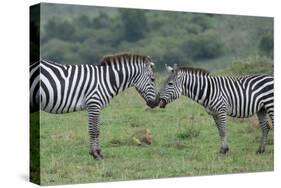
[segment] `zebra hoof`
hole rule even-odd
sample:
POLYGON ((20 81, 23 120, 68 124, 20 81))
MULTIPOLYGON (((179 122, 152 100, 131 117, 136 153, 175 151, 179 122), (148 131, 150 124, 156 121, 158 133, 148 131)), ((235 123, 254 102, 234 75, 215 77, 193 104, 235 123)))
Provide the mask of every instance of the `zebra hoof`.
POLYGON ((95 160, 103 160, 103 156, 100 152, 100 150, 98 151, 91 156, 93 156, 95 160))
POLYGON ((89 152, 90 156, 91 154, 95 160, 102 160, 103 159, 103 155, 101 154, 101 150, 99 149, 93 149, 89 152))
POLYGON ((227 154, 225 153, 229 152, 229 147, 225 147, 227 148, 220 148, 220 153, 223 154, 227 154))
POLYGON ((263 148, 259 148, 256 152, 256 154, 263 154, 265 151, 265 149, 263 148))
POLYGON ((103 160, 103 156, 98 156, 100 155, 96 156, 93 156, 95 160, 100 161, 98 160, 103 160))
POLYGON ((166 102, 165 100, 161 99, 159 103, 160 108, 165 108, 167 103, 166 102))

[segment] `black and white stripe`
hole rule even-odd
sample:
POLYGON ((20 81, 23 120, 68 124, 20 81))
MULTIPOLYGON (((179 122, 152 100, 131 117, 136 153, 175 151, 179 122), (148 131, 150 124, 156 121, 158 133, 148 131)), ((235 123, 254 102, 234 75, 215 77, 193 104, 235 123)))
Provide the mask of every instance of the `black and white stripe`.
POLYGON ((262 133, 260 144, 257 152, 262 154, 265 150, 265 146, 269 129, 270 129, 268 121, 268 114, 274 125, 274 107, 273 76, 264 74, 260 74, 236 77, 222 76, 210 76, 208 72, 204 70, 185 67, 177 67, 175 64, 174 68, 170 67, 166 67, 171 74, 166 82, 160 91, 160 107, 164 108, 166 104, 171 102, 176 99, 181 95, 185 95, 200 104, 203 105, 208 113, 213 116, 219 131, 221 142, 220 152, 225 153, 229 150, 226 135, 226 115, 241 118, 246 118, 256 114, 258 116, 262 133))
POLYGON ((30 66, 30 111, 33 112, 40 109, 50 113, 65 113, 83 110, 87 110, 89 119, 90 153, 97 159, 102 159, 99 143, 99 123, 98 119, 100 111, 109 103, 112 98, 122 91, 129 87, 134 86, 150 107, 154 107, 158 105, 154 84, 154 77, 152 68, 154 64, 149 57, 135 54, 116 54, 118 55, 106 56, 101 60, 101 65, 91 65, 87 64, 75 65, 64 65, 45 60, 41 60, 35 63, 30 66))

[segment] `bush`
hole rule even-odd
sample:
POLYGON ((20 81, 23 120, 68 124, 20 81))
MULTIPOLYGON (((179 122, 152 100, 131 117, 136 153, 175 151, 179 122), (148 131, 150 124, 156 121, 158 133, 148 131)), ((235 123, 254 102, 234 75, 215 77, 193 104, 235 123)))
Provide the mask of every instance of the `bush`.
MULTIPOLYGON (((173 64, 184 65, 191 64, 191 60, 189 56, 183 52, 180 48, 174 48, 172 49, 167 53, 163 55, 163 65, 164 63, 167 64, 171 65, 173 64)), ((165 68, 165 66, 162 66, 162 68, 165 68)))
POLYGON ((105 55, 114 53, 117 50, 110 47, 109 48, 107 44, 101 44, 97 43, 95 38, 90 38, 90 39, 82 43, 80 46, 78 53, 81 59, 81 63, 94 64, 99 64, 100 59, 105 55))
POLYGON ((208 30, 208 31, 201 33, 186 41, 183 45, 183 49, 187 54, 189 56, 193 58, 194 59, 207 59, 214 58, 218 57, 223 54, 223 47, 224 47, 222 42, 220 39, 219 34, 213 31, 208 30))
POLYGON ((74 64, 75 63, 81 63, 79 60, 79 56, 77 52, 80 47, 79 48, 79 44, 71 42, 65 41, 60 40, 55 38, 50 40, 42 47, 41 52, 41 56, 48 59, 62 63, 74 64))
POLYGON ((137 41, 142 38, 144 37, 146 29, 146 21, 145 12, 140 10, 137 11, 132 9, 120 9, 120 13, 123 24, 124 30, 125 30, 124 37, 127 41, 137 41))
POLYGON ((198 24, 190 23, 187 29, 188 32, 193 34, 197 34, 201 32, 202 30, 202 29, 198 24))
POLYGON ((194 17, 193 17, 191 21, 194 23, 196 23, 198 25, 202 28, 202 31, 204 31, 211 28, 211 22, 208 18, 208 16, 201 14, 193 14, 194 17))
POLYGON ((262 37, 260 42, 259 44, 259 48, 261 52, 270 57, 273 57, 273 36, 272 34, 268 34, 262 37))
POLYGON ((66 21, 62 21, 54 18, 54 19, 49 20, 45 26, 46 40, 56 38, 63 40, 72 41, 76 40, 76 27, 71 23, 73 22, 66 21))
POLYGON ((93 23, 95 28, 105 28, 110 26, 111 22, 109 17, 106 13, 102 12, 101 12, 98 17, 97 17, 93 19, 93 23))
POLYGON ((218 74, 229 75, 229 74, 234 75, 244 75, 260 73, 272 74, 273 72, 273 64, 272 60, 267 57, 262 57, 256 56, 258 57, 250 57, 243 59, 235 61, 232 66, 227 69, 223 71, 217 72, 218 74))
POLYGON ((190 139, 196 137, 198 137, 200 133, 200 130, 199 129, 192 126, 191 127, 187 127, 185 131, 177 134, 177 137, 184 140, 185 139, 190 139))

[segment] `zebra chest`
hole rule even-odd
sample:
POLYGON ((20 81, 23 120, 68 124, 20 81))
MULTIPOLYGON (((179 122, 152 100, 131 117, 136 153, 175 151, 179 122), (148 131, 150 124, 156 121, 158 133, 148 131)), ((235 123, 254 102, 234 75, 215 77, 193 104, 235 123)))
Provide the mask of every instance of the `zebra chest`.
POLYGON ((228 110, 228 105, 224 102, 226 101, 220 100, 215 101, 217 102, 212 102, 212 103, 206 106, 205 107, 206 112, 210 115, 213 116, 218 114, 222 112, 225 112, 227 115, 229 108, 228 110))
POLYGON ((85 100, 81 99, 81 101, 80 99, 75 107, 76 111, 79 111, 87 109, 86 108, 85 100))
POLYGON ((210 107, 205 107, 206 112, 210 115, 212 116, 217 114, 217 111, 214 109, 210 107))

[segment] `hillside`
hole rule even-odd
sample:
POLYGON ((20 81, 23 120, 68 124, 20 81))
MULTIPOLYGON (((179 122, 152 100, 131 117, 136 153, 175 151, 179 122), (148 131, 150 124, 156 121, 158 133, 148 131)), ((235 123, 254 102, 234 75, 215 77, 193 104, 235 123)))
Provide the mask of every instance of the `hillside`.
POLYGON ((85 6, 50 4, 41 4, 41 57, 64 63, 75 64, 88 63, 97 65, 102 56, 118 52, 125 52, 140 53, 151 56, 155 62, 156 60, 158 70, 163 70, 165 64, 176 64, 197 66, 212 70, 225 69, 239 61, 241 63, 247 63, 247 59, 259 57, 272 64, 273 62, 273 18, 265 17, 240 16, 178 12, 112 8, 85 6))

